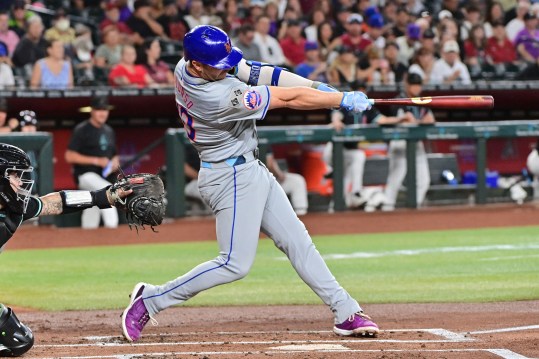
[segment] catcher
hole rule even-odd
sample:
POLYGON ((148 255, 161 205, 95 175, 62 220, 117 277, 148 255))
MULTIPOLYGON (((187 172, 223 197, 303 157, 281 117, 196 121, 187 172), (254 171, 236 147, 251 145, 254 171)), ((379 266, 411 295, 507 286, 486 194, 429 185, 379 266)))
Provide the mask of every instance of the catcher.
MULTIPOLYGON (((96 191, 66 190, 52 193, 39 197, 30 196, 34 182, 31 178, 33 168, 27 154, 16 146, 0 143, 0 252, 24 220, 40 216, 65 214, 79 211, 94 206, 101 208, 108 208, 112 206, 122 207, 126 210, 128 218, 137 226, 147 224, 153 227, 161 223, 164 213, 164 190, 162 181, 155 175, 145 174, 131 175, 123 178, 114 184, 96 191)), ((12 309, 0 304, 0 357, 16 357, 22 355, 32 347, 34 340, 32 331, 26 326, 20 322, 12 309)))

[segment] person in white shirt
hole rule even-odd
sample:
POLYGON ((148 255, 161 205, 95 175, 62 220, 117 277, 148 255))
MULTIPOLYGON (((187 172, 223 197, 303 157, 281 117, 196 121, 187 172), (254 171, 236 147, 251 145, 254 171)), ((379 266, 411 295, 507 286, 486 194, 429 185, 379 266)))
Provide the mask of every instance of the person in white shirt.
POLYGON ((261 16, 256 22, 254 39, 253 42, 257 44, 260 49, 261 61, 267 63, 278 65, 283 65, 286 63, 286 59, 284 55, 281 47, 278 41, 273 37, 269 35, 270 25, 270 19, 266 16, 261 16))
POLYGON ((454 40, 449 40, 444 43, 442 50, 442 58, 436 61, 431 74, 430 83, 433 84, 451 84, 456 83, 467 84, 471 84, 470 74, 465 64, 460 61, 459 55, 460 51, 458 43, 454 40))
POLYGON ((510 39, 513 43, 518 33, 525 27, 524 20, 524 15, 529 11, 530 7, 530 2, 527 0, 519 0, 516 9, 516 17, 507 23, 506 28, 506 32, 509 39, 510 39))

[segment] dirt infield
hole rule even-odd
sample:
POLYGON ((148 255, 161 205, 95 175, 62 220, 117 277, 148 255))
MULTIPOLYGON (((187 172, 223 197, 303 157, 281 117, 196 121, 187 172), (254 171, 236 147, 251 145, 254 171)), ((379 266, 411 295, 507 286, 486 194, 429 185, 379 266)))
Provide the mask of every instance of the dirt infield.
MULTIPOLYGON (((121 339, 119 311, 75 311, 50 313, 21 310, 18 317, 32 328, 36 336, 36 346, 24 357, 31 358, 240 358, 447 358, 495 358, 518 359, 539 357, 539 301, 476 304, 385 304, 369 305, 364 308, 380 325, 382 332, 378 338, 341 338, 331 333, 332 315, 324 306, 266 306, 262 307, 172 308, 158 315, 159 327, 148 325, 140 342, 129 344, 121 339)), ((366 213, 312 214, 302 218, 312 235, 347 233, 367 233, 441 229, 537 225, 538 209, 534 206, 490 205, 482 207, 440 208, 416 211, 404 210, 388 213, 366 213)), ((59 247, 175 241, 210 240, 214 238, 214 222, 212 218, 174 220, 160 227, 159 236, 144 230, 138 237, 126 227, 115 230, 102 229, 91 231, 25 226, 9 244, 7 249, 59 247)))

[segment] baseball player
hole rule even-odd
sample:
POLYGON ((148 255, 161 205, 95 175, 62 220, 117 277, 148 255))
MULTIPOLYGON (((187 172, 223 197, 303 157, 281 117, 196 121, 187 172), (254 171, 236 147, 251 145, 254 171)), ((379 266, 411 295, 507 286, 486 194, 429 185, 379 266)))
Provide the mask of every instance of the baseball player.
MULTIPOLYGON (((386 198, 382 208, 383 211, 394 211, 398 193, 407 172, 406 149, 406 140, 392 140, 389 144, 388 154, 389 160, 389 171, 386 186, 384 193, 386 198)), ((416 166, 417 204, 420 205, 424 200, 430 184, 430 175, 427 158, 423 142, 419 140, 416 145, 416 166)), ((403 123, 430 124, 434 123, 435 119, 431 110, 424 107, 408 106, 394 108, 393 110, 395 117, 403 117, 403 123), (413 115, 404 117, 406 114, 413 115)), ((420 75, 411 72, 406 79, 403 93, 399 94, 399 97, 420 97, 422 89, 422 79, 420 75)))
MULTIPOLYGON (((8 144, 0 143, 0 252, 24 220, 40 216, 64 214, 79 211, 96 205, 100 208, 110 208, 116 197, 124 198, 133 191, 118 190, 112 194, 108 187, 93 191, 63 191, 51 193, 41 197, 30 196, 34 182, 31 178, 33 170, 29 157, 24 151, 17 147, 8 144)), ((32 332, 29 328, 19 321, 12 309, 0 304, 0 357, 5 356, 15 357, 24 354, 32 347, 34 340, 32 332)))
POLYGON ((257 158, 257 144, 256 121, 262 121, 269 110, 283 107, 305 110, 339 107, 362 112, 370 107, 367 97, 361 92, 338 92, 324 84, 316 83, 268 64, 245 61, 240 50, 232 46, 229 38, 225 32, 213 26, 201 25, 192 29, 184 38, 184 56, 176 66, 175 100, 188 137, 200 155, 199 189, 203 198, 215 214, 219 255, 214 259, 201 264, 185 274, 162 285, 139 283, 133 289, 130 302, 122 314, 122 333, 128 341, 138 341, 144 327, 153 316, 167 308, 184 302, 204 290, 241 279, 246 276, 254 262, 260 231, 268 235, 279 249, 286 254, 299 275, 333 312, 335 319, 334 333, 346 336, 357 334, 377 335, 379 328, 364 312, 356 300, 337 282, 314 245, 304 225, 298 218, 278 181, 257 158))
MULTIPOLYGON (((352 141, 343 143, 344 150, 343 154, 344 166, 343 187, 346 206, 351 209, 359 207, 371 200, 373 193, 367 193, 363 189, 363 176, 366 159, 366 155, 364 151, 358 147, 358 141, 352 141)), ((373 123, 384 125, 393 124, 409 120, 408 117, 412 115, 408 113, 401 114, 401 117, 386 116, 381 113, 374 107, 364 112, 359 113, 342 109, 332 111, 331 116, 331 126, 338 132, 342 132, 346 126, 350 126, 373 123)), ((327 166, 330 172, 332 172, 333 159, 333 142, 328 142, 324 148, 323 159, 327 166)), ((366 83, 362 81, 358 81, 351 84, 352 90, 365 92, 366 88, 366 83)))

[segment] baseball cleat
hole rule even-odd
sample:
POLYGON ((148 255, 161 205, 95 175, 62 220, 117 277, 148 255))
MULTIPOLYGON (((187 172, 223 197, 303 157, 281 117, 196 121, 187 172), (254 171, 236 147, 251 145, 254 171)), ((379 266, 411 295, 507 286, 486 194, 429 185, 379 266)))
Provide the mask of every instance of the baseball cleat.
POLYGON ((336 324, 332 330, 337 334, 343 336, 351 336, 355 335, 376 337, 379 332, 378 325, 372 321, 370 317, 362 312, 357 313, 353 314, 346 320, 340 324, 336 324))
POLYGON ((124 337, 131 342, 137 341, 140 337, 142 330, 151 318, 153 325, 157 325, 157 321, 150 316, 143 301, 142 295, 145 285, 144 283, 138 283, 134 288, 130 296, 131 300, 128 306, 124 311, 122 315, 122 328, 124 337))

